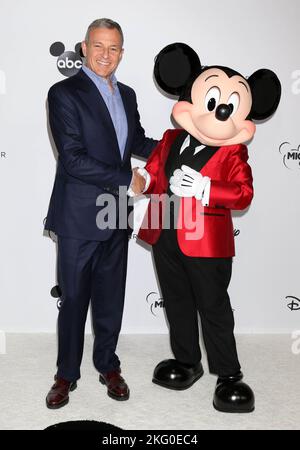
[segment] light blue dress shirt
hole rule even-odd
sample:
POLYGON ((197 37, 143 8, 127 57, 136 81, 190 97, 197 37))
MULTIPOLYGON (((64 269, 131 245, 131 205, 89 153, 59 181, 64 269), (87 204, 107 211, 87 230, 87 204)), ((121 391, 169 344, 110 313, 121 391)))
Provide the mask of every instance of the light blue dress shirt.
POLYGON ((82 66, 83 70, 89 78, 93 81, 100 93, 107 107, 115 129, 121 156, 122 159, 124 154, 128 133, 128 126, 127 119, 121 95, 117 83, 117 79, 113 73, 111 77, 111 81, 113 88, 113 93, 109 86, 108 81, 95 73, 86 66, 82 66))

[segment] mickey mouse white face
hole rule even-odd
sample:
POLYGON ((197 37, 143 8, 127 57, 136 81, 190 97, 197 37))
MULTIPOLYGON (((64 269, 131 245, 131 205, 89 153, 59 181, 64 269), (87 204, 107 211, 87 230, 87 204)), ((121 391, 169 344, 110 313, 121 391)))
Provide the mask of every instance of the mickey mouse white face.
POLYGON ((187 101, 179 101, 173 108, 172 114, 174 118, 179 125, 204 144, 213 146, 232 145, 246 142, 252 138, 256 129, 255 124, 250 120, 246 119, 251 111, 252 101, 251 89, 246 80, 239 75, 228 76, 223 70, 214 67, 203 71, 196 79, 193 84, 191 91, 191 103, 187 101))

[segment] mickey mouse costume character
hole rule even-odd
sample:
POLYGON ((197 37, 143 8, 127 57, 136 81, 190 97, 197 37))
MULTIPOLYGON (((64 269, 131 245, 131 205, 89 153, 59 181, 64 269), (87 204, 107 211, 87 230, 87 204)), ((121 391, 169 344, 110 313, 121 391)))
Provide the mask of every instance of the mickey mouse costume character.
MULTIPOLYGON (((245 413, 254 411, 254 394, 250 387, 242 381, 243 376, 238 359, 233 331, 234 319, 227 290, 231 276, 234 241, 231 210, 243 210, 249 206, 253 198, 252 175, 248 160, 247 148, 243 143, 250 140, 255 133, 256 127, 252 120, 265 120, 277 110, 281 94, 281 86, 277 77, 272 71, 265 69, 258 70, 247 79, 232 69, 220 66, 201 67, 197 54, 186 44, 174 43, 161 50, 155 61, 154 73, 157 84, 166 93, 179 98, 172 111, 173 117, 182 129, 167 130, 145 166, 140 172, 146 178, 147 194, 174 194, 179 202, 179 212, 169 209, 179 226, 165 227, 166 207, 162 207, 159 226, 153 227, 142 226, 139 232, 139 238, 152 245, 154 258, 170 329, 171 347, 175 358, 161 361, 154 370, 153 382, 167 388, 179 390, 188 388, 203 375, 199 342, 198 317, 199 311, 210 372, 218 376, 213 402, 214 407, 219 411, 245 413), (183 215, 185 199, 192 200, 190 214, 202 223, 203 236, 196 240, 187 238, 188 228, 178 222, 183 215)), ((153 217, 153 210, 158 210, 152 195, 146 217, 153 217)))

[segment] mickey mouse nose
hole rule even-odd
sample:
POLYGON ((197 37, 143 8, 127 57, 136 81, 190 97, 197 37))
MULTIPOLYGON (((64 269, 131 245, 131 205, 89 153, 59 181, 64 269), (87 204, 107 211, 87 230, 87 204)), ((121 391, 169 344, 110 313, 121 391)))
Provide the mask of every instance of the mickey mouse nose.
POLYGON ((222 121, 226 121, 229 117, 232 111, 228 104, 221 104, 217 107, 215 115, 218 120, 222 121))

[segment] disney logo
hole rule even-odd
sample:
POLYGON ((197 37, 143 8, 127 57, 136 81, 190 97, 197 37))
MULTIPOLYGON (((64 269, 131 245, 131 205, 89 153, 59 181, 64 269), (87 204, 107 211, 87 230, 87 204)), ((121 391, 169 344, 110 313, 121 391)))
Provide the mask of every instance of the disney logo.
POLYGON ((155 292, 151 292, 147 295, 146 300, 148 304, 149 304, 151 313, 156 317, 155 310, 158 308, 162 308, 164 307, 164 303, 163 298, 159 297, 159 294, 155 292))
POLYGON ((287 305, 288 308, 292 311, 300 310, 300 299, 294 296, 286 296, 285 299, 288 300, 292 299, 291 300, 287 305))
POLYGON ((292 148, 290 143, 289 142, 285 142, 280 145, 279 150, 280 154, 284 155, 283 156, 283 163, 286 168, 290 170, 296 169, 300 169, 300 145, 296 148, 292 148))

